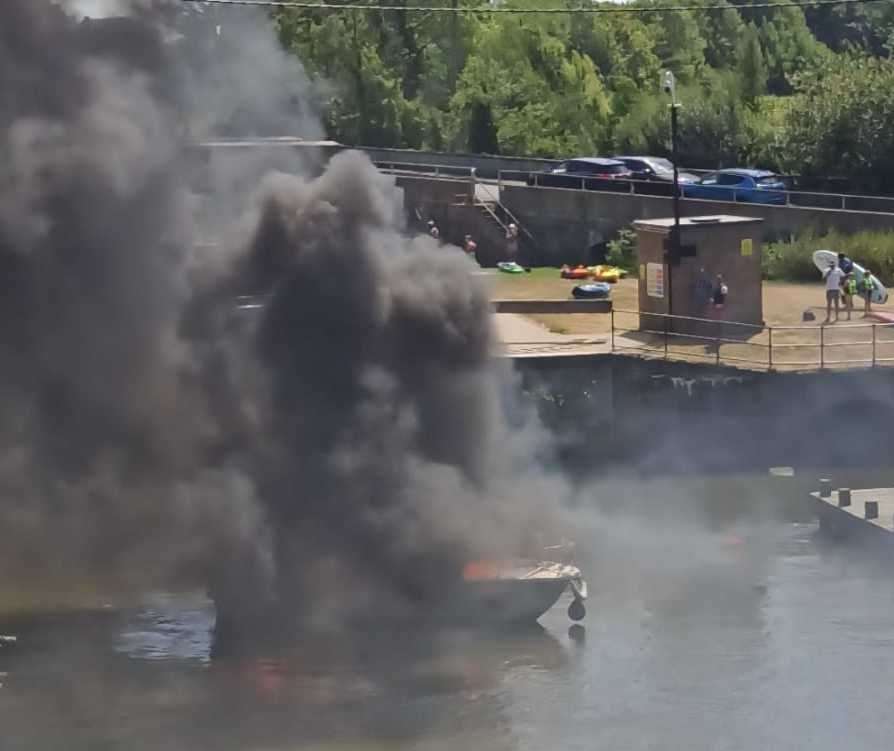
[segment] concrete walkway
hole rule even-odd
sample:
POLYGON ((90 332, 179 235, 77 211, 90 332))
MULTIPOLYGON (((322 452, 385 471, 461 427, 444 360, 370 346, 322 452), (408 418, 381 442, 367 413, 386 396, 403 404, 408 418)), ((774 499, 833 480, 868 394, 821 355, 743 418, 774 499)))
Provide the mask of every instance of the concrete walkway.
POLYGON ((610 351, 609 337, 559 334, 551 331, 528 317, 517 314, 493 314, 494 323, 505 354, 510 357, 526 357, 566 355, 604 354, 610 351))

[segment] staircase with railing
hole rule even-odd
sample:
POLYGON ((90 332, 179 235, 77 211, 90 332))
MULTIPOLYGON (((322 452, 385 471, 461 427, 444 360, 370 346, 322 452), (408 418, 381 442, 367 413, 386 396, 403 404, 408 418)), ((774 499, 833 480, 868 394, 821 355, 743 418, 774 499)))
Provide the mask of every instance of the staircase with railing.
POLYGON ((519 260, 523 261, 527 258, 534 257, 538 250, 538 244, 534 236, 524 225, 500 200, 499 186, 478 180, 472 167, 471 174, 473 189, 471 196, 472 204, 480 213, 484 222, 490 224, 499 229, 504 240, 508 237, 510 224, 514 224, 518 230, 519 240, 519 260))
POLYGON ((510 223, 517 226, 519 237, 519 259, 522 263, 527 259, 536 257, 539 250, 539 243, 526 226, 501 202, 499 185, 478 178, 474 167, 447 167, 440 165, 409 164, 389 162, 376 162, 381 171, 405 177, 434 177, 440 180, 453 180, 460 184, 465 183, 463 192, 455 192, 451 209, 462 220, 453 223, 454 227, 441 227, 448 232, 445 237, 459 244, 463 233, 471 234, 478 243, 485 265, 491 265, 498 260, 504 260, 507 237, 510 223))

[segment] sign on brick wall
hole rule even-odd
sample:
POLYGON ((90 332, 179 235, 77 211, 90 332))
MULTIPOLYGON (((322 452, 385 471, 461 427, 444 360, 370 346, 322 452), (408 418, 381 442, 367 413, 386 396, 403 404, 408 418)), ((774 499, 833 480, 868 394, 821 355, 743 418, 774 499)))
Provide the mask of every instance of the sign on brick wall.
POLYGON ((653 263, 646 263, 646 274, 647 296, 657 298, 664 298, 665 294, 665 268, 663 264, 653 263))

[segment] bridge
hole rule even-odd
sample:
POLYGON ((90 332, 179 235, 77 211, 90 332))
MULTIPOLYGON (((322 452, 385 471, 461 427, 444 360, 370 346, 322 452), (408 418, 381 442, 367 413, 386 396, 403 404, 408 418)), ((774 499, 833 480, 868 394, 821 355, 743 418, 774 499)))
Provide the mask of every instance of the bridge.
MULTIPOLYGON (((532 265, 557 265, 591 261, 605 243, 635 220, 671 216, 672 198, 664 185, 630 180, 618 181, 617 190, 586 190, 584 186, 564 188, 527 184, 528 175, 549 169, 559 162, 537 158, 458 154, 369 147, 360 147, 381 170, 393 174, 405 193, 406 214, 421 225, 431 217, 439 222, 443 239, 459 245, 467 232, 475 237, 486 266, 502 259, 506 226, 511 222, 520 226, 525 260, 532 265)), ((809 229, 821 233, 834 230, 847 234, 862 230, 894 231, 894 198, 889 197, 788 190, 786 206, 685 199, 681 201, 682 216, 720 213, 763 218, 767 240, 789 237, 809 229)), ((248 149, 286 149, 300 151, 304 162, 318 166, 346 146, 330 141, 309 141, 288 137, 269 139, 223 139, 197 144, 198 150, 241 151, 248 149)))
MULTIPOLYGON (((582 186, 550 187, 526 184, 527 172, 497 170, 495 177, 482 177, 475 168, 450 165, 377 161, 378 168, 395 176, 399 185, 405 189, 408 213, 418 219, 436 218, 441 226, 442 237, 458 244, 467 232, 478 238, 483 236, 496 255, 485 252, 485 265, 493 264, 502 249, 502 235, 494 235, 478 220, 481 213, 490 214, 502 230, 509 220, 519 225, 527 241, 527 262, 533 265, 555 265, 593 262, 593 249, 605 243, 635 220, 667 217, 673 213, 670 187, 646 181, 626 180, 594 190, 582 186)), ((696 216, 717 213, 762 218, 767 239, 773 240, 799 234, 808 229, 822 234, 833 230, 848 234, 863 230, 894 231, 894 198, 834 193, 786 191, 786 205, 776 205, 683 198, 680 203, 681 216, 696 216)))

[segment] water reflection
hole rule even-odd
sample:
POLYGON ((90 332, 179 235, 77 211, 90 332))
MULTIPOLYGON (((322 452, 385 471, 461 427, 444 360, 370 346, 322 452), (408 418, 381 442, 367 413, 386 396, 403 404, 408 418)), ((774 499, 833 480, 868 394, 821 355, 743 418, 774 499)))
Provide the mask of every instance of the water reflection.
POLYGON ((889 708, 894 702, 894 589, 890 585, 890 562, 818 536, 816 524, 800 513, 767 513, 768 501, 752 506, 747 493, 738 508, 712 482, 708 497, 689 499, 690 482, 683 491, 663 493, 663 504, 682 497, 677 508, 626 516, 617 510, 599 517, 600 526, 580 525, 579 550, 586 555, 591 597, 584 631, 568 623, 564 600, 542 618, 543 628, 511 633, 389 631, 295 638, 283 642, 230 645, 213 640, 213 608, 201 597, 155 596, 137 610, 48 616, 0 624, 0 632, 19 636, 15 649, 0 651, 0 722, 3 751, 134 749, 276 751, 280 749, 442 751, 514 751, 682 748, 689 750, 878 749, 890 746, 889 708), (699 526, 694 510, 716 501, 723 505, 699 526))
POLYGON ((5 736, 18 739, 9 748, 24 749, 162 748, 271 749, 313 745, 394 743, 431 749, 460 740, 493 749, 514 748, 505 709, 512 696, 506 685, 530 673, 561 671, 568 661, 568 646, 541 627, 500 635, 455 631, 426 634, 396 631, 298 639, 274 646, 240 644, 237 651, 213 643, 213 607, 192 598, 154 597, 138 611, 33 619, 15 626, 27 648, 1 669, 7 673, 0 698, 0 716, 5 736))
POLYGON ((116 649, 123 654, 136 659, 181 659, 208 662, 211 656, 214 613, 210 602, 203 598, 189 598, 166 595, 154 595, 147 604, 146 608, 133 614, 117 638, 116 649))

